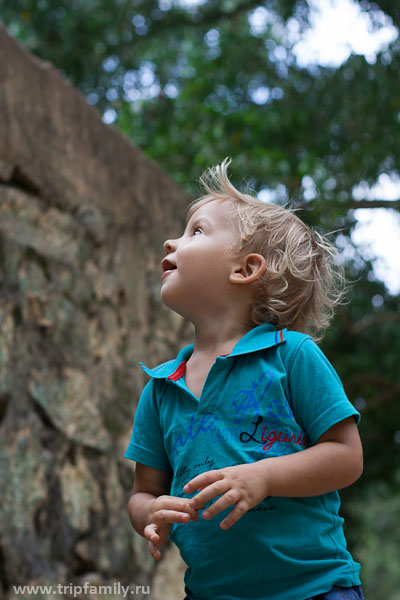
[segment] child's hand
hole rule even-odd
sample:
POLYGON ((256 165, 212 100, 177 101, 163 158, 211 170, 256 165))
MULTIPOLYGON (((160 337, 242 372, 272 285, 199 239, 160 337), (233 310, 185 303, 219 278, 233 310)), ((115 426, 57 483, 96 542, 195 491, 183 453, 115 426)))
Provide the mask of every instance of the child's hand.
POLYGON ((265 466, 255 463, 238 465, 202 473, 187 483, 183 488, 185 493, 189 494, 197 490, 202 490, 189 501, 194 510, 199 510, 209 501, 218 496, 222 496, 202 513, 203 519, 210 519, 233 504, 233 509, 220 525, 221 529, 228 529, 235 523, 249 510, 261 502, 268 494, 265 473, 265 466))
POLYGON ((189 500, 173 496, 164 495, 156 498, 152 503, 147 525, 144 529, 144 537, 149 541, 148 545, 150 553, 155 560, 161 559, 161 553, 159 549, 167 540, 173 523, 187 523, 191 520, 197 521, 199 517, 197 511, 189 505, 189 500))

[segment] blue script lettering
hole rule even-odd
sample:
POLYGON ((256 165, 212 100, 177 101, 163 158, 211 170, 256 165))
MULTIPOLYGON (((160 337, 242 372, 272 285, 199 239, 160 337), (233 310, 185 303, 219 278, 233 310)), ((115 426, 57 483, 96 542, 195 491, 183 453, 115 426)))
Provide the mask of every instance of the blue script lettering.
POLYGON ((214 443, 224 442, 228 441, 232 442, 237 440, 239 436, 240 430, 236 428, 220 428, 214 427, 211 431, 211 442, 214 443))
POLYGON ((247 412, 251 410, 252 414, 257 413, 261 415, 260 403, 264 400, 272 384, 274 377, 274 373, 269 371, 265 371, 258 381, 253 381, 251 389, 239 391, 233 398, 232 403, 236 412, 234 419, 234 423, 241 423, 247 412))
POLYGON ((189 424, 184 431, 178 435, 173 446, 172 453, 173 455, 176 451, 178 443, 183 448, 189 440, 195 440, 199 434, 208 432, 219 418, 220 416, 218 413, 214 415, 209 413, 200 416, 192 415, 189 424))

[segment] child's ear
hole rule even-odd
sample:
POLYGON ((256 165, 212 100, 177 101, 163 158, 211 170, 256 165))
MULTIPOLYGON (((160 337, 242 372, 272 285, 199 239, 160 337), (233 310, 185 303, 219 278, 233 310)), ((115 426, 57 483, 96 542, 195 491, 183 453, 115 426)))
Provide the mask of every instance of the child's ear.
POLYGON ((242 257, 238 263, 234 265, 229 276, 229 281, 232 283, 240 283, 247 284, 255 281, 266 271, 266 260, 261 254, 253 253, 242 257))

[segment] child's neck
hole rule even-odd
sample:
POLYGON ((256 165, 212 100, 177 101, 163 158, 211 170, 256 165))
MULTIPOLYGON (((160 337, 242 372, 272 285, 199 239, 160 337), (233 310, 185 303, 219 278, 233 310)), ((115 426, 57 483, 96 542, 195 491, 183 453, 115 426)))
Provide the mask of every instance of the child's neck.
POLYGON ((195 326, 194 351, 187 361, 186 368, 185 381, 188 388, 196 397, 200 399, 203 387, 208 375, 210 369, 218 356, 223 355, 230 354, 237 343, 250 329, 250 326, 240 326, 239 322, 232 321, 231 319, 225 321, 222 319, 217 321, 213 324, 209 322, 209 326, 205 327, 195 326))
POLYGON ((193 355, 212 355, 217 356, 223 354, 229 354, 241 338, 251 329, 251 325, 236 323, 219 321, 216 323, 210 323, 206 326, 199 327, 195 325, 194 348, 193 355))

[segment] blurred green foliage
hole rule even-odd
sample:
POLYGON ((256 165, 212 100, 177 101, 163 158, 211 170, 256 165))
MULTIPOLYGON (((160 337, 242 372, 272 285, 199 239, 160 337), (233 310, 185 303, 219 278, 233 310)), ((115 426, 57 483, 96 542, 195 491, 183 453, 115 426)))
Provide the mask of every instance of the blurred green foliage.
MULTIPOLYGON (((353 54, 340 67, 299 66, 294 50, 295 36, 300 37, 310 25, 310 8, 305 0, 273 0, 266 2, 246 0, 210 0, 190 5, 169 0, 0 0, 0 18, 8 28, 29 50, 56 65, 103 115, 104 121, 115 125, 193 195, 199 192, 194 182, 205 168, 231 155, 233 181, 238 185, 271 194, 277 201, 289 201, 299 209, 301 218, 322 231, 336 231, 333 237, 342 250, 351 285, 348 304, 341 308, 322 346, 338 371, 348 393, 362 413, 361 430, 365 451, 365 474, 358 484, 344 493, 344 511, 352 514, 357 533, 351 540, 364 565, 366 595, 377 600, 399 600, 399 499, 400 425, 400 329, 399 296, 391 295, 376 277, 372 263, 354 245, 351 238, 356 208, 385 207, 398 219, 400 200, 388 202, 378 198, 374 202, 354 197, 354 187, 361 183, 372 186, 382 173, 399 175, 400 121, 400 38, 371 58, 353 54)), ((400 26, 400 6, 396 0, 369 2, 355 2, 369 15, 372 30, 386 22, 400 26)))
POLYGON ((396 494, 382 481, 377 484, 369 487, 364 494, 359 494, 357 499, 353 498, 346 506, 348 513, 348 521, 352 525, 347 527, 346 532, 351 544, 353 554, 362 565, 364 582, 364 591, 366 599, 377 599, 400 600, 400 575, 399 571, 400 557, 398 529, 398 524, 400 520, 400 496, 396 494))

